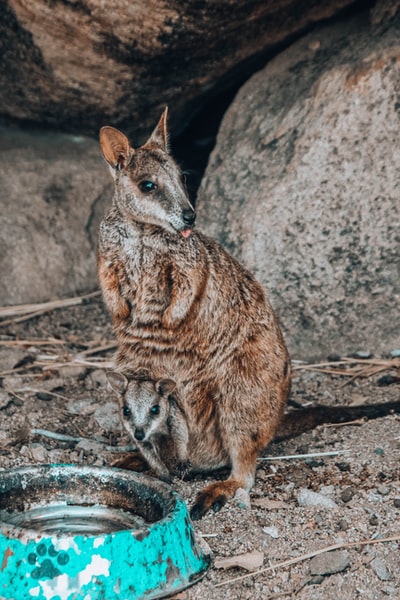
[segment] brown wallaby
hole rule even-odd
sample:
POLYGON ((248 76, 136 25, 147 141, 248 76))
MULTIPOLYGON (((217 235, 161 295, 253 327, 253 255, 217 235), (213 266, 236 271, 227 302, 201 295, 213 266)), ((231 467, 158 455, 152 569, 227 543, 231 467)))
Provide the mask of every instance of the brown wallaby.
MULTIPOLYGON (((133 458, 134 469, 146 467, 146 463, 162 480, 171 481, 170 473, 175 469, 175 474, 182 476, 187 474, 191 466, 188 460, 188 429, 185 416, 173 394, 177 385, 171 380, 152 381, 147 374, 133 375, 110 371, 107 376, 111 386, 119 397, 121 422, 134 440, 146 462, 141 464, 135 456, 124 457, 113 465, 131 468, 133 458), (159 456, 164 453, 164 463, 159 456)), ((290 411, 283 416, 274 437, 274 442, 290 439, 323 424, 351 423, 362 418, 373 419, 400 412, 400 400, 391 402, 356 406, 339 405, 341 406, 315 405, 290 411)))
POLYGON ((134 150, 123 133, 111 127, 102 127, 100 134, 101 149, 114 178, 115 188, 112 206, 100 225, 98 256, 98 274, 105 302, 112 317, 118 342, 116 365, 119 370, 149 369, 154 379, 173 378, 176 382, 189 429, 189 459, 195 470, 208 470, 229 465, 231 472, 228 480, 210 484, 198 494, 191 512, 192 518, 199 518, 212 506, 216 511, 240 488, 249 489, 253 486, 257 454, 273 439, 287 399, 291 378, 290 362, 277 318, 260 283, 215 241, 193 229, 196 215, 188 197, 179 168, 169 153, 166 109, 148 141, 134 150))
POLYGON ((112 371, 107 374, 109 383, 118 396, 121 422, 136 444, 143 457, 154 472, 163 480, 169 482, 171 481, 170 471, 171 457, 168 456, 168 468, 160 456, 162 449, 171 446, 168 442, 172 440, 172 446, 175 451, 178 462, 176 466, 182 476, 189 468, 187 452, 188 448, 188 429, 185 417, 173 394, 176 387, 176 383, 169 379, 154 381, 143 377, 112 371))

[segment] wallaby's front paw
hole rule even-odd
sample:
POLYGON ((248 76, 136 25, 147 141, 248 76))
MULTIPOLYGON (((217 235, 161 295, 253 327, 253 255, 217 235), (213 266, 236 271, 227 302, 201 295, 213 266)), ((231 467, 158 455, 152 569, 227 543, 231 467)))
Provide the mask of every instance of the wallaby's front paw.
POLYGON ((176 474, 179 478, 184 479, 192 469, 192 465, 190 461, 186 460, 187 461, 179 461, 176 466, 175 470, 176 474))

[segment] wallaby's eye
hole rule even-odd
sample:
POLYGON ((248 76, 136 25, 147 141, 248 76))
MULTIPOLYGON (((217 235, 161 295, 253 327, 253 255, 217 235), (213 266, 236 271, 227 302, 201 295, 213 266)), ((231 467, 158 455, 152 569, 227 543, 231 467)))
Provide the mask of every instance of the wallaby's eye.
POLYGON ((149 180, 144 180, 140 182, 139 185, 140 190, 144 193, 149 193, 157 189, 157 185, 153 182, 149 180))
POLYGON ((123 415, 126 417, 130 417, 131 415, 131 409, 129 407, 125 406, 123 408, 123 415))
POLYGON ((157 405, 153 405, 150 410, 151 414, 156 415, 158 415, 160 412, 160 406, 156 404, 157 405))

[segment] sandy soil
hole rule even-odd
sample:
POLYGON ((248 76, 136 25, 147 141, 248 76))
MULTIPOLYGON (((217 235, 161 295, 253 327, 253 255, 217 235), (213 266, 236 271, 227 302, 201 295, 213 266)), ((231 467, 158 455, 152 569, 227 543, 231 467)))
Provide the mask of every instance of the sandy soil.
MULTIPOLYGON (((218 513, 212 513, 195 523, 195 531, 210 545, 215 563, 201 582, 179 594, 177 598, 195 600, 297 598, 301 600, 354 600, 359 597, 368 600, 400 597, 400 415, 390 416, 347 426, 323 426, 288 441, 271 445, 260 459, 249 507, 233 500, 218 513), (262 552, 262 573, 250 572, 238 567, 228 569, 216 568, 220 558, 262 552), (300 506, 299 493, 304 488, 314 491, 327 506, 300 506), (285 455, 336 452, 332 457, 324 455, 287 460, 278 457, 285 455), (337 544, 338 550, 307 559, 308 554, 337 544)), ((118 457, 117 453, 105 449, 105 445, 124 445, 129 443, 119 423, 116 401, 106 382, 105 371, 112 358, 112 350, 98 350, 113 343, 111 324, 98 295, 75 307, 56 309, 18 324, 13 317, 3 319, 0 328, 0 469, 39 463, 67 463, 109 465, 118 457), (79 442, 64 442, 33 432, 39 428, 80 438, 79 442)), ((399 383, 380 386, 382 375, 400 375, 394 368, 366 377, 347 377, 296 368, 291 399, 301 403, 358 404, 399 400, 399 383)), ((173 484, 190 506, 196 493, 205 483, 205 479, 185 482, 176 479, 173 484)))

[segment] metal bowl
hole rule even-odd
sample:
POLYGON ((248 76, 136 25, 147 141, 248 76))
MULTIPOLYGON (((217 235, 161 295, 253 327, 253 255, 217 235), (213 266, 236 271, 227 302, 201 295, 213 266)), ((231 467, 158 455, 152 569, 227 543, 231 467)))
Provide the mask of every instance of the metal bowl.
POLYGON ((210 555, 201 548, 195 536, 185 503, 168 485, 145 475, 116 469, 67 465, 43 465, 0 471, 0 598, 14 600, 130 600, 161 598, 181 590, 196 582, 205 574, 210 562, 210 555))

